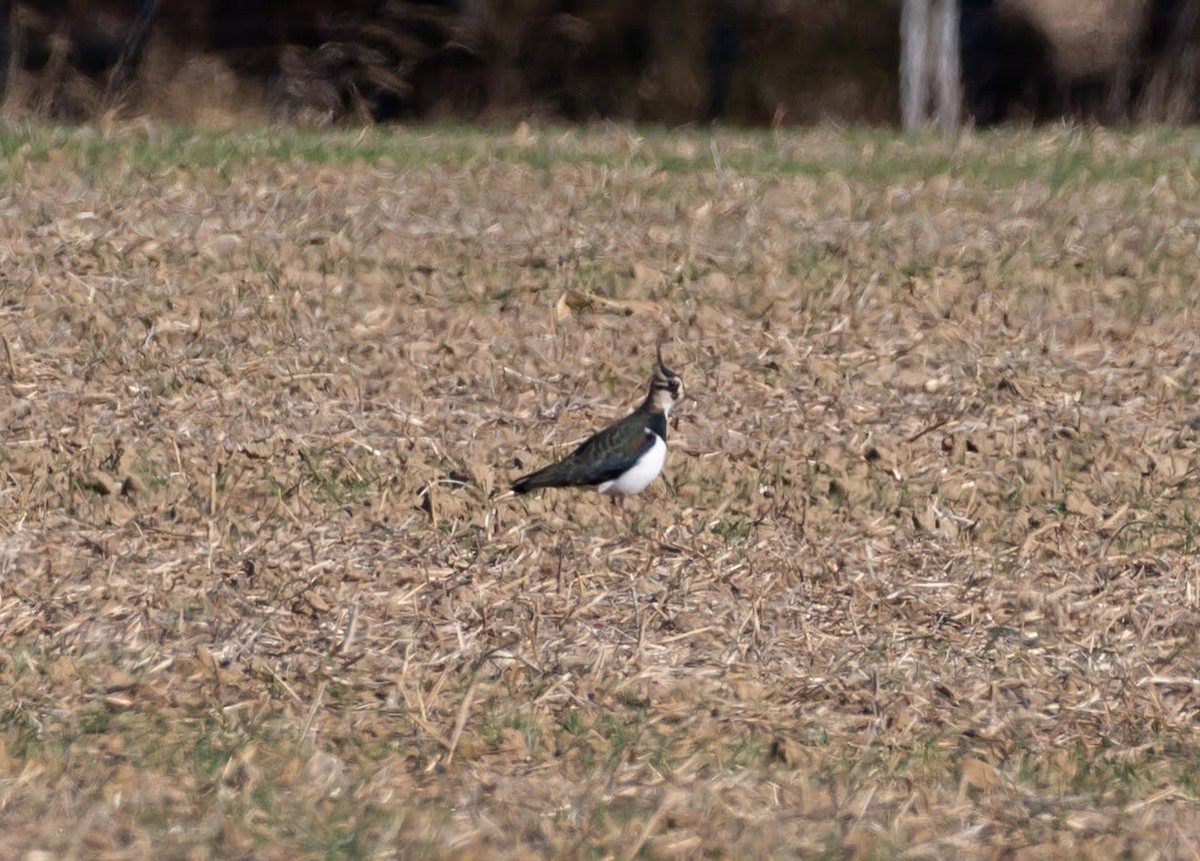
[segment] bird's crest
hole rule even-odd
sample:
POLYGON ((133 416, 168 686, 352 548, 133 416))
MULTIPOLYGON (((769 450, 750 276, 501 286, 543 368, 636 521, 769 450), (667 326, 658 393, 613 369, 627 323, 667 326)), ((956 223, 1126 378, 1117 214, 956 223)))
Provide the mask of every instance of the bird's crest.
POLYGON ((656 392, 668 392, 672 399, 678 399, 682 392, 682 381, 679 374, 667 367, 663 360, 661 349, 661 342, 656 347, 656 355, 657 361, 650 384, 650 394, 652 395, 656 392))

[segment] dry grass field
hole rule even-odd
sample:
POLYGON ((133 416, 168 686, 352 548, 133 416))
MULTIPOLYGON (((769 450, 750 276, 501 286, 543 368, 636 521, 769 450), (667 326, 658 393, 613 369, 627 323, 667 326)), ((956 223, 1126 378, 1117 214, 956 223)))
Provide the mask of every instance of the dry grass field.
POLYGON ((1200 855, 1200 179, 1200 133, 1063 130, 979 133, 955 141, 829 130, 785 134, 615 129, 190 132, 137 126, 109 129, 10 128, 0 134, 0 857, 30 859, 412 857, 1190 858, 1200 855), (506 484, 630 409, 643 396, 658 338, 692 395, 673 416, 665 476, 619 511, 592 493, 561 491, 513 499, 506 484))

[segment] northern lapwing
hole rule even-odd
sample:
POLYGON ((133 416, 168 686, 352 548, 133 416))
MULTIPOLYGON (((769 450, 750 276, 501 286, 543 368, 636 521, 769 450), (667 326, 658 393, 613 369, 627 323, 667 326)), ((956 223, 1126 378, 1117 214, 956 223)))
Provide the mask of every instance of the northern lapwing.
POLYGON ((662 472, 667 452, 667 421, 672 405, 682 396, 683 384, 679 375, 664 365, 660 348, 657 352, 657 361, 645 400, 632 414, 594 434, 564 459, 513 481, 512 490, 519 494, 546 487, 591 486, 602 494, 611 495, 619 505, 624 496, 641 492, 662 472))

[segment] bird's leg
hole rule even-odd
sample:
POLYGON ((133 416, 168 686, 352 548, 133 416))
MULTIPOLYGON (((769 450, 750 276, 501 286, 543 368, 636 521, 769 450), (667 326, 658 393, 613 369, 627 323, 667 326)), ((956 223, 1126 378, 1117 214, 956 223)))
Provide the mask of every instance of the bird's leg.
POLYGON ((610 509, 612 513, 613 521, 614 525, 620 525, 624 520, 624 495, 620 494, 613 494, 610 498, 612 502, 610 509))

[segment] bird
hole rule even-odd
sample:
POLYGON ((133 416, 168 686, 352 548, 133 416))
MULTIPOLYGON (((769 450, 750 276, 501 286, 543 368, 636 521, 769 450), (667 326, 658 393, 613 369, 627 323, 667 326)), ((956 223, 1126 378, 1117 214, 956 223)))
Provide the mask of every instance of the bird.
POLYGON ((680 375, 665 366, 660 345, 656 351, 657 360, 644 402, 628 416, 594 434, 562 460, 519 478, 511 484, 515 494, 525 494, 538 488, 557 487, 594 487, 599 493, 610 496, 619 507, 625 496, 640 493, 663 471, 667 453, 667 421, 672 407, 683 395, 683 384, 680 375))

